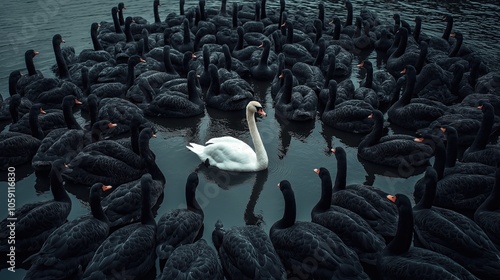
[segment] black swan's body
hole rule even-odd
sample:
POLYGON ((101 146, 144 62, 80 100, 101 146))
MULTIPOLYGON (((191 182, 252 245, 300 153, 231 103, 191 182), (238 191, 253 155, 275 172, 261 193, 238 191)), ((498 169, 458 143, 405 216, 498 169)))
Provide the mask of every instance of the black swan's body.
POLYGON ((154 266, 155 260, 155 239, 156 223, 152 214, 150 206, 150 191, 152 180, 150 174, 145 174, 142 178, 141 184, 142 192, 141 221, 124 227, 112 233, 99 247, 83 273, 83 279, 122 279, 128 277, 141 278, 154 266))
POLYGON ((238 227, 233 227, 227 231, 223 229, 223 223, 219 220, 216 224, 212 236, 213 243, 217 250, 227 279, 286 279, 286 273, 277 253, 273 246, 269 237, 262 229, 255 225, 249 225, 238 227))
POLYGON ((91 214, 82 216, 76 219, 62 225, 49 236, 38 253, 32 256, 28 259, 32 264, 24 279, 31 279, 35 280, 44 279, 64 279, 78 273, 79 266, 85 267, 88 263, 101 243, 106 239, 109 233, 109 226, 107 217, 104 214, 100 202, 102 192, 111 189, 111 186, 106 186, 101 183, 97 183, 90 188, 90 200, 91 214))
MULTIPOLYGON (((15 215, 11 218, 16 218, 15 227, 16 238, 15 241, 16 254, 28 253, 31 254, 38 252, 49 235, 65 222, 71 210, 72 205, 71 200, 64 187, 60 172, 65 168, 63 160, 58 160, 53 163, 51 171, 49 175, 50 179, 52 195, 55 199, 25 204, 14 211, 15 215)), ((0 223, 2 225, 0 249, 3 254, 9 252, 11 244, 8 244, 8 240, 10 228, 6 226, 11 222, 4 218, 0 223)))
POLYGON ((342 279, 368 279, 368 276, 364 273, 356 253, 346 246, 337 235, 324 227, 314 223, 308 222, 295 222, 296 210, 294 194, 289 182, 285 180, 279 183, 278 185, 283 194, 285 201, 285 208, 283 218, 274 223, 270 230, 269 236, 286 269, 290 271, 289 276, 302 275, 306 274, 308 278, 329 279, 335 278, 342 279), (305 258, 314 261, 304 263, 305 258))
POLYGON ((429 167, 426 172, 425 178, 426 182, 424 197, 414 207, 413 211, 415 235, 415 245, 435 251, 447 256, 461 265, 479 278, 484 279, 494 279, 500 271, 500 252, 491 241, 483 230, 472 220, 452 210, 442 208, 433 206, 433 202, 437 186, 437 173, 433 168, 429 167))
POLYGON ((372 130, 361 142, 358 147, 358 156, 363 159, 372 162, 388 166, 397 167, 420 166, 428 164, 428 162, 433 153, 432 149, 429 145, 414 142, 410 136, 402 135, 394 135, 383 137, 383 123, 384 119, 382 113, 376 109, 370 116, 374 119, 374 126, 372 130))
POLYGON ((199 181, 198 175, 193 172, 188 176, 185 187, 185 196, 187 208, 177 209, 167 212, 159 218, 156 235, 157 241, 156 252, 160 261, 166 261, 172 253, 177 247, 195 242, 201 235, 203 231, 203 226, 204 214, 202 209, 195 198, 196 189, 198 185, 199 181))
POLYGON ((399 214, 398 225, 396 236, 384 249, 378 261, 378 266, 380 274, 385 279, 410 279, 419 280, 425 275, 431 279, 478 279, 459 264, 446 256, 433 251, 417 247, 411 247, 413 236, 413 213, 410 200, 404 194, 396 194, 396 196, 387 196, 392 201, 394 201, 397 206, 399 214))

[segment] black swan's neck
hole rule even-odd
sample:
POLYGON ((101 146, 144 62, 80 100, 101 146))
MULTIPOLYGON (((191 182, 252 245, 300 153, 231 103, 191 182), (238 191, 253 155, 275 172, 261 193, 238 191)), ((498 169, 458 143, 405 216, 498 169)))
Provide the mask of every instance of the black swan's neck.
POLYGON ((325 107, 325 112, 331 111, 335 109, 336 102, 337 96, 337 85, 335 81, 336 80, 330 80, 328 87, 329 93, 328 99, 327 103, 325 107))
POLYGON ((97 28, 93 27, 91 27, 91 38, 94 50, 96 51, 100 51, 103 50, 102 46, 99 41, 97 35, 97 28))
POLYGON ((51 190, 55 201, 64 202, 71 202, 71 200, 66 191, 63 184, 63 180, 61 176, 60 171, 58 167, 54 168, 52 168, 50 174, 50 178, 51 190))
POLYGON ((447 41, 448 41, 452 30, 453 24, 453 17, 449 16, 447 16, 447 25, 442 37, 444 39, 447 41))
POLYGON ((291 98, 293 85, 293 77, 291 73, 290 73, 284 76, 284 78, 283 90, 282 94, 280 98, 280 102, 283 104, 288 104, 291 102, 291 98))
MULTIPOLYGON (((420 201, 414 206, 413 210, 429 209, 432 207, 434 200, 436 192, 437 185, 437 181, 435 177, 435 173, 434 176, 430 176, 426 173, 424 177, 425 188, 424 193, 420 201)), ((430 171, 434 173, 436 172, 432 171, 430 171)))
POLYGON ((428 46, 426 42, 424 41, 422 41, 419 46, 420 50, 419 55, 417 62, 415 66, 416 72, 418 74, 420 73, 425 63, 427 57, 428 51, 428 46))
POLYGON ((169 45, 165 45, 163 51, 163 60, 165 68, 165 72, 171 74, 178 74, 172 64, 170 56, 170 47, 169 45))
POLYGON ((93 190, 89 199, 90 201, 90 206, 93 217, 101 221, 105 222, 109 222, 109 221, 102 208, 101 201, 100 192, 99 190, 95 191, 93 190))
POLYGON ((413 96, 414 89, 416 81, 416 73, 413 71, 408 71, 406 74, 406 87, 401 97, 398 101, 399 105, 403 106, 409 104, 413 96))
POLYGON ((33 60, 33 55, 29 54, 26 54, 25 57, 25 63, 28 73, 29 76, 32 76, 37 74, 35 66, 33 60))
POLYGON ((450 52, 449 57, 456 57, 458 54, 463 43, 463 39, 462 36, 456 36, 456 42, 454 47, 452 51, 450 52))
POLYGON ((159 0, 155 0, 153 3, 153 9, 154 13, 155 23, 161 23, 161 20, 159 14, 159 9, 158 9, 160 5, 159 0))
POLYGON ((340 190, 345 190, 346 186, 347 167, 347 163, 346 159, 345 152, 336 151, 337 165, 337 173, 333 190, 333 192, 342 191, 340 190))
POLYGON ((361 142, 358 147, 358 149, 372 146, 377 143, 383 135, 383 121, 384 121, 382 113, 381 112, 379 113, 374 113, 374 125, 372 131, 367 135, 365 137, 361 142), (380 114, 380 116, 377 115, 380 114))
POLYGON ((115 30, 115 33, 123 33, 121 27, 120 28, 120 23, 118 17, 118 10, 115 8, 113 8, 111 13, 112 15, 113 22, 115 30))
MULTIPOLYGON (((321 197, 317 204, 315 205, 313 209, 313 213, 322 213, 329 209, 330 209, 332 200, 332 182, 331 177, 329 173, 325 174, 320 173, 321 185, 321 197)), ((319 171, 322 172, 324 171, 319 171)))
POLYGON ((456 162, 458 154, 458 138, 456 130, 453 132, 449 132, 450 128, 447 128, 446 139, 447 143, 446 144, 446 162, 445 166, 448 167, 454 167, 456 164, 456 162))
POLYGON ((261 57, 259 63, 260 66, 268 66, 268 61, 270 53, 270 44, 266 43, 264 46, 264 48, 261 54, 261 57))
MULTIPOLYGON (((471 145, 468 150, 471 152, 481 150, 485 148, 489 141, 489 137, 491 133, 493 124, 494 124, 494 117, 493 108, 489 109, 488 107, 487 109, 483 109, 483 117, 481 125, 476 137, 471 145)), ((489 108, 490 107, 492 106, 488 104, 489 108)), ((482 106, 487 106, 486 104, 482 106)))
MULTIPOLYGON (((195 196, 196 190, 196 186, 192 186, 188 185, 186 187, 185 194, 187 206, 187 209, 191 211, 195 212, 203 216, 203 211, 201 207, 197 201, 195 196)), ((187 185, 188 184, 193 184, 193 183, 188 181, 187 185)))
POLYGON ((345 5, 347 9, 347 15, 346 19, 345 26, 349 26, 352 25, 353 17, 353 9, 352 4, 348 1, 346 1, 345 5))
POLYGON ((145 183, 146 185, 142 182, 144 180, 141 180, 142 195, 141 214, 141 223, 144 224, 155 224, 155 222, 151 209, 151 184, 151 180, 149 180, 145 183))
POLYGON ((387 247, 383 250, 391 255, 399 255, 404 253, 408 251, 410 247, 413 236, 413 215, 411 205, 400 205, 397 230, 394 239, 386 246, 387 247))
POLYGON ((287 190, 283 190, 283 193, 285 201, 285 205, 284 214, 282 218, 283 219, 281 219, 275 223, 273 227, 282 229, 290 227, 294 225, 295 224, 296 216, 296 205, 295 198, 293 192, 289 189, 285 189, 287 190))
POLYGON ((407 32, 405 28, 400 28, 399 31, 400 35, 400 39, 398 47, 394 53, 391 55, 395 58, 397 58, 404 54, 405 51, 407 46, 408 36, 407 32))
POLYGON ((131 18, 127 18, 126 22, 125 23, 125 31, 126 41, 127 43, 135 41, 133 36, 131 30, 130 26, 133 21, 131 18))
POLYGON ((34 112, 34 110, 31 110, 29 114, 29 123, 32 135, 34 137, 41 140, 44 138, 44 134, 39 122, 38 118, 39 114, 38 112, 34 112))
POLYGON ((439 180, 443 178, 447 159, 446 148, 442 140, 437 138, 436 142, 435 153, 435 160, 433 166, 437 174, 437 179, 439 180))
POLYGON ((233 28, 237 28, 238 26, 238 4, 235 2, 233 2, 233 6, 232 19, 232 26, 233 28))
POLYGON ((69 71, 61 51, 60 41, 55 40, 53 43, 53 48, 59 73, 60 78, 63 79, 68 79, 70 78, 69 71))
POLYGON ((75 118, 72 110, 74 102, 72 99, 72 103, 64 104, 63 111, 63 116, 68 129, 82 129, 80 125, 78 123, 75 118))

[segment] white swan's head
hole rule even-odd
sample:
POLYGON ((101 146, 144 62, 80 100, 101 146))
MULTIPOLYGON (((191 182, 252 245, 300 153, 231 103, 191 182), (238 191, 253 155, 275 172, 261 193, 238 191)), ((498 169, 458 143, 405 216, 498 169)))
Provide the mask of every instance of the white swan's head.
POLYGON ((266 116, 266 114, 264 110, 263 109, 262 105, 257 101, 250 101, 247 105, 246 109, 247 111, 253 113, 251 114, 257 113, 262 116, 266 116))

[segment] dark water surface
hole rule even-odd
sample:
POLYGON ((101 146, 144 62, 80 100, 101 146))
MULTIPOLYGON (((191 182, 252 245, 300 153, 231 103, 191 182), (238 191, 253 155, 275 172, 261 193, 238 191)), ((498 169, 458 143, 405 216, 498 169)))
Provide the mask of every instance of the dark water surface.
MULTIPOLYGON (((319 120, 309 123, 282 123, 276 119, 268 89, 269 84, 254 83, 257 99, 262 101, 268 117, 260 119, 257 124, 269 157, 269 167, 267 171, 258 173, 238 174, 209 170, 200 170, 200 184, 196 195, 205 213, 205 239, 210 240, 211 232, 217 219, 221 219, 226 227, 237 225, 261 223, 266 232, 282 215, 284 207, 282 195, 276 186, 280 180, 288 179, 295 191, 297 199, 297 220, 310 220, 310 212, 320 195, 319 177, 313 172, 313 168, 326 167, 335 175, 336 162, 334 157, 326 152, 328 146, 341 146, 346 148, 348 159, 348 174, 347 183, 363 183, 376 186, 390 193, 398 192, 411 195, 414 183, 422 176, 421 170, 388 170, 372 164, 362 163, 358 160, 356 148, 362 138, 325 127, 319 120)), ((41 0, 37 1, 3 1, 0 13, 3 22, 0 45, 0 92, 4 98, 8 96, 8 75, 12 70, 19 69, 25 71, 24 52, 31 48, 41 53, 35 58, 35 66, 47 77, 53 76, 50 68, 55 62, 51 41, 53 34, 60 33, 66 41, 66 46, 73 46, 77 53, 91 46, 89 30, 92 22, 111 21, 110 8, 119 1, 100 1, 41 0)), ((157 162, 167 178, 164 200, 158 212, 158 217, 167 211, 184 206, 184 185, 188 174, 199 167, 199 159, 184 146, 189 142, 203 143, 212 137, 227 135, 235 136, 250 143, 251 139, 246 125, 244 112, 224 113, 208 109, 205 116, 182 120, 170 119, 154 120, 158 125, 158 138, 151 140, 151 147, 157 156, 157 162)), ((481 1, 363 1, 352 0, 356 16, 362 6, 375 11, 382 20, 392 23, 392 14, 396 12, 413 25, 413 17, 420 14, 424 19, 422 31, 430 35, 440 35, 446 26, 437 19, 447 12, 455 17, 454 29, 463 32, 465 42, 482 55, 491 70, 499 70, 500 49, 498 45, 500 37, 497 31, 500 9, 497 0, 481 1)), ((52 199, 46 176, 36 176, 29 165, 16 168, 16 201, 18 208, 27 202, 52 199)), ((74 205, 68 219, 73 219, 89 211, 87 200, 88 188, 67 186, 74 205)), ((126 1, 125 15, 141 16, 153 22, 152 0, 126 1)), ((318 1, 287 0, 289 15, 298 6, 316 18, 318 1)), ((326 1, 326 18, 336 15, 345 20, 346 11, 341 1, 326 1)), ((0 219, 7 215, 6 196, 6 173, 0 173, 0 219)), ((178 1, 161 0, 160 15, 163 19, 168 13, 178 12, 178 1)), ((0 271, 0 279, 22 279, 25 271, 19 267, 14 274, 4 269, 0 271)), ((351 78, 357 87, 364 74, 354 68, 351 78)), ((353 67, 365 58, 375 60, 375 52, 355 57, 353 67)), ((267 13, 277 9, 280 1, 267 1, 267 13)), ((196 5, 199 1, 186 0, 186 9, 196 5)), ((220 6, 220 1, 207 1, 207 7, 220 6)), ((228 1, 228 10, 232 7, 232 1, 228 1)))

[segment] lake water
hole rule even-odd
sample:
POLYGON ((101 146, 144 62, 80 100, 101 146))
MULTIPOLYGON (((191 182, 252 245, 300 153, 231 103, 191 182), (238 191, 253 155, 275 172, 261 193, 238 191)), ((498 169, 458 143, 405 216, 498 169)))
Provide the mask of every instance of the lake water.
MULTIPOLYGON (((358 161, 356 148, 362 137, 331 129, 323 125, 319 120, 305 124, 301 123, 282 123, 276 119, 269 91, 269 84, 253 82, 258 99, 261 100, 268 116, 259 120, 257 124, 269 157, 269 168, 266 172, 243 174, 231 174, 227 172, 206 170, 199 170, 200 180, 197 196, 205 214, 205 228, 204 237, 211 244, 211 233, 216 220, 221 219, 226 227, 259 223, 266 232, 283 214, 284 205, 282 195, 275 185, 284 178, 290 181, 295 191, 297 200, 297 220, 310 220, 310 211, 321 195, 319 177, 313 172, 313 168, 326 167, 335 175, 336 162, 334 157, 326 152, 329 146, 340 146, 345 148, 348 156, 348 173, 347 183, 363 183, 375 186, 391 193, 397 192, 411 195, 414 183, 422 176, 420 170, 411 175, 405 170, 392 170, 358 161)), ((111 21, 110 8, 117 3, 110 1, 39 0, 35 1, 5 1, 0 12, 3 23, 0 46, 0 92, 4 98, 8 96, 8 76, 11 71, 17 69, 25 70, 24 53, 29 48, 41 52, 35 59, 35 66, 46 76, 52 76, 50 68, 55 62, 51 42, 53 34, 60 33, 66 41, 66 46, 73 46, 77 53, 86 48, 91 48, 89 29, 92 22, 111 21)), ((188 174, 199 167, 200 160, 184 146, 189 142, 203 143, 211 137, 226 135, 234 136, 251 143, 245 120, 244 112, 224 113, 208 109, 204 116, 185 120, 155 120, 159 130, 156 139, 151 140, 151 148, 155 152, 157 162, 167 179, 164 199, 158 211, 158 217, 167 211, 184 206, 184 186, 188 174)), ((375 11, 380 18, 392 23, 392 14, 397 12, 413 25, 413 17, 420 14, 424 19, 422 31, 430 35, 440 35, 445 27, 443 22, 436 20, 446 13, 455 16, 454 29, 463 32, 465 43, 482 55, 490 70, 499 70, 500 49, 498 45, 500 38, 496 29, 500 8, 496 0, 482 1, 363 1, 352 0, 355 16, 362 6, 375 11)), ((46 176, 36 176, 29 165, 16 168, 17 187, 16 192, 17 206, 34 201, 52 199, 46 176)), ((89 211, 87 202, 88 188, 67 186, 74 205, 68 219, 73 219, 89 211)), ((125 15, 141 16, 153 22, 152 0, 139 0, 126 3, 125 15)), ((289 15, 298 6, 316 18, 318 1, 287 0, 289 15)), ((357 87, 364 74, 355 65, 366 58, 375 61, 377 55, 373 52, 357 55, 353 61, 353 72, 351 78, 357 87)), ((335 15, 345 20, 346 11, 340 1, 325 1, 327 19, 335 15)), ((0 173, 0 218, 6 217, 6 173, 0 173)), ((160 15, 163 19, 168 13, 178 12, 178 1, 161 0, 160 15)), ((0 279, 22 279, 25 271, 19 267, 15 274, 4 269, 0 271, 0 279)), ((277 10, 279 1, 267 1, 267 11, 277 10)), ((207 7, 220 6, 220 1, 207 1, 207 7)), ((198 1, 186 0, 185 8, 196 5, 198 1)), ((232 8, 232 1, 228 1, 228 9, 232 8)), ((0 127, 7 129, 6 123, 0 127)))

